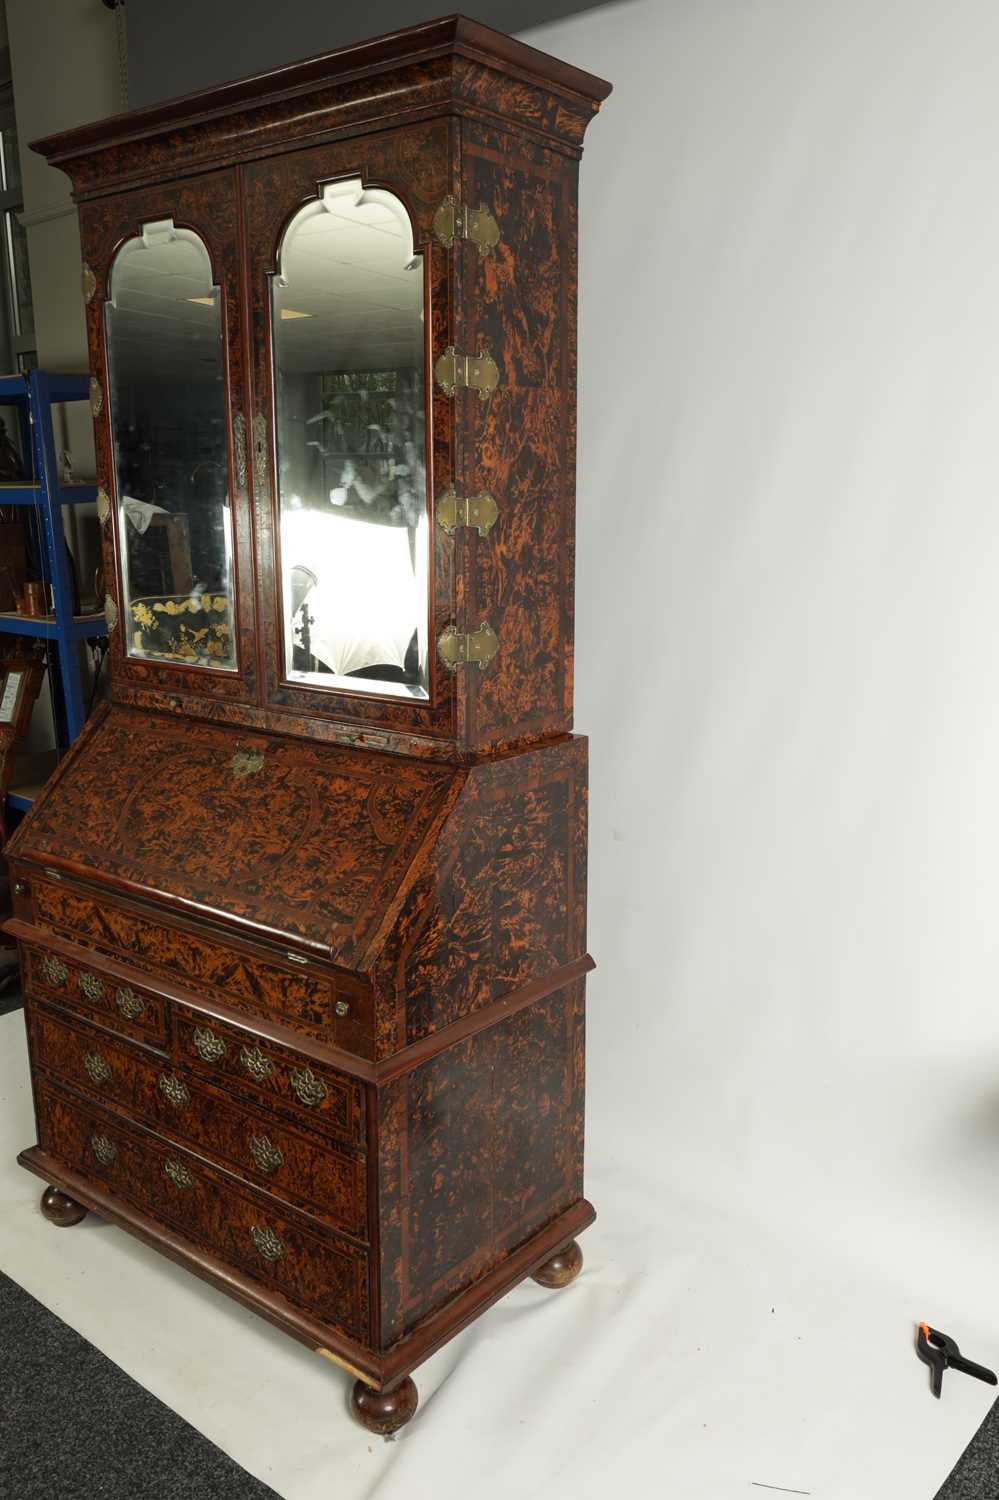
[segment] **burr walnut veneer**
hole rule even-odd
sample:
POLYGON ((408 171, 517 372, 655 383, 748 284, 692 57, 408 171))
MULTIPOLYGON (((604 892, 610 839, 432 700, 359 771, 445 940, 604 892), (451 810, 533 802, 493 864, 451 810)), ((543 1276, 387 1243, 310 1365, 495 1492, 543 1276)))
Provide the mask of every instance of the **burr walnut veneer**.
POLYGON ((19 1160, 49 1183, 42 1211, 61 1226, 94 1209, 354 1374, 353 1410, 372 1431, 391 1433, 415 1412, 414 1367, 525 1276, 565 1286, 582 1264, 575 1237, 594 1217, 582 1193, 587 743, 571 734, 575 424, 576 178, 584 130, 610 86, 472 22, 454 16, 255 78, 51 137, 36 147, 71 176, 80 213, 112 665, 110 701, 96 713, 10 844, 15 934, 21 948, 38 1140, 19 1160))

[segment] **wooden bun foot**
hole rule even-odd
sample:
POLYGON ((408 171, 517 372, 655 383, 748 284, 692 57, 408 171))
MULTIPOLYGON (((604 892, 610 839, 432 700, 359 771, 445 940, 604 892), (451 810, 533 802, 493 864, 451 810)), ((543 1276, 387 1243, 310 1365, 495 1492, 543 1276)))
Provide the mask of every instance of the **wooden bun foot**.
POLYGON ((59 1227, 70 1227, 78 1223, 86 1217, 87 1209, 55 1187, 49 1186, 42 1195, 40 1202, 41 1212, 46 1219, 59 1227))
POLYGON ((416 1411, 418 1403, 418 1390, 412 1379, 408 1376, 388 1391, 377 1392, 360 1380, 355 1382, 351 1395, 351 1409, 357 1420, 368 1430, 376 1434, 389 1437, 411 1420, 416 1411))
POLYGON ((546 1288, 557 1289, 565 1287, 579 1275, 583 1264, 583 1256, 577 1241, 572 1241, 559 1251, 533 1273, 533 1279, 546 1288))

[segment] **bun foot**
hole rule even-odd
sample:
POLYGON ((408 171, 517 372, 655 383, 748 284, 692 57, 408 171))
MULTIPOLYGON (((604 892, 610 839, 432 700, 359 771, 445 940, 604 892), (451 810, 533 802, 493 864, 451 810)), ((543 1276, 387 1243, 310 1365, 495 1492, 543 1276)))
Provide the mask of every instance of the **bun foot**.
POLYGON ((41 1212, 46 1219, 59 1227, 71 1227, 86 1218, 87 1209, 55 1187, 49 1186, 42 1195, 40 1202, 41 1212))
POLYGON ((418 1403, 418 1390, 412 1379, 408 1376, 388 1391, 376 1391, 360 1380, 355 1382, 351 1395, 351 1408, 355 1417, 365 1428, 373 1433, 390 1438, 415 1415, 418 1403))
POLYGON ((532 1274, 535 1281, 546 1288, 557 1289, 567 1286, 579 1275, 583 1264, 583 1255, 576 1240, 571 1242, 554 1255, 532 1274))

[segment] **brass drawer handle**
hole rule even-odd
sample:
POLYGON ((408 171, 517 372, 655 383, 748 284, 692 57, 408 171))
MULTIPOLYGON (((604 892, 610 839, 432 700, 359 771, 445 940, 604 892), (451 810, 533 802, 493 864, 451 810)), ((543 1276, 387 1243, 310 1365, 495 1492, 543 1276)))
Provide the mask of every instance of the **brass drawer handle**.
POLYGON ((293 1090, 301 1102, 310 1107, 317 1106, 327 1097, 328 1091, 327 1087, 320 1079, 316 1078, 311 1069, 299 1069, 291 1068, 290 1073, 290 1080, 293 1090))
POLYGON ((245 1069, 256 1082, 263 1082, 270 1078, 275 1070, 275 1064, 263 1054, 259 1046, 249 1047, 243 1046, 240 1053, 240 1059, 245 1069))
POLYGON ((227 1053, 227 1047, 225 1041, 217 1036, 208 1028, 196 1028, 194 1034, 193 1041, 195 1049, 199 1056, 207 1062, 218 1062, 227 1053))
POLYGON ((106 992, 104 983, 100 978, 89 973, 81 972, 78 980, 80 992, 89 1000, 96 1003, 104 1000, 106 992))
POLYGON ((273 1230, 266 1226, 262 1228, 253 1224, 250 1229, 250 1234, 256 1249, 264 1259, 270 1262, 275 1262, 281 1259, 286 1253, 286 1247, 273 1230))
POLYGON ((110 1080, 112 1073, 112 1069, 105 1059, 98 1053, 87 1053, 84 1058, 84 1066, 87 1073, 93 1082, 98 1085, 102 1085, 110 1080))
POLYGON ((55 957, 45 956, 41 964, 42 973, 46 983, 51 987, 58 987, 65 983, 69 972, 65 964, 55 957))
POLYGON ((122 1016, 128 1020, 134 1020, 144 1013, 145 1003, 143 999, 128 987, 118 987, 115 992, 115 1002, 122 1016))
POLYGON ((195 1179, 193 1173, 183 1164, 172 1159, 167 1159, 163 1165, 164 1174, 179 1188, 187 1189, 193 1186, 195 1179))
POLYGON ((283 1154, 279 1148, 273 1145, 267 1136, 259 1137, 251 1134, 250 1141, 250 1151, 259 1170, 264 1173, 272 1174, 279 1170, 284 1164, 283 1154))
POLYGON ((95 1156, 102 1165, 109 1166, 117 1159, 117 1147, 108 1137, 98 1134, 91 1137, 91 1146, 95 1156))
POLYGON ((171 1103, 179 1107, 188 1104, 190 1100, 190 1094, 185 1084, 174 1074, 163 1073, 159 1079, 159 1088, 171 1103))
POLYGON ((350 1008, 349 1002, 339 998, 335 1003, 334 1009, 335 1013, 338 1018, 344 1018, 349 1014, 350 1008))

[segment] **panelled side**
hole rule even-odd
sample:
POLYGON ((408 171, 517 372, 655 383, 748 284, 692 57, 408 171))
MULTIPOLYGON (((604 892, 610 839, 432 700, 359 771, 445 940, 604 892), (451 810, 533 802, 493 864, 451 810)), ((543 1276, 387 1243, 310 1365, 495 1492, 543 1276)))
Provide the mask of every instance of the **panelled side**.
POLYGON ((575 468, 577 160, 478 119, 462 120, 462 192, 468 205, 486 204, 500 225, 501 243, 482 262, 473 244, 464 247, 463 339, 469 353, 488 347, 500 370, 499 386, 487 404, 466 396, 466 419, 460 426, 460 469, 467 494, 487 490, 496 501, 500 517, 486 537, 466 532, 472 559, 465 617, 469 631, 488 621, 499 637, 499 651, 485 672, 468 670, 467 744, 483 751, 567 731, 572 721, 575 468))

